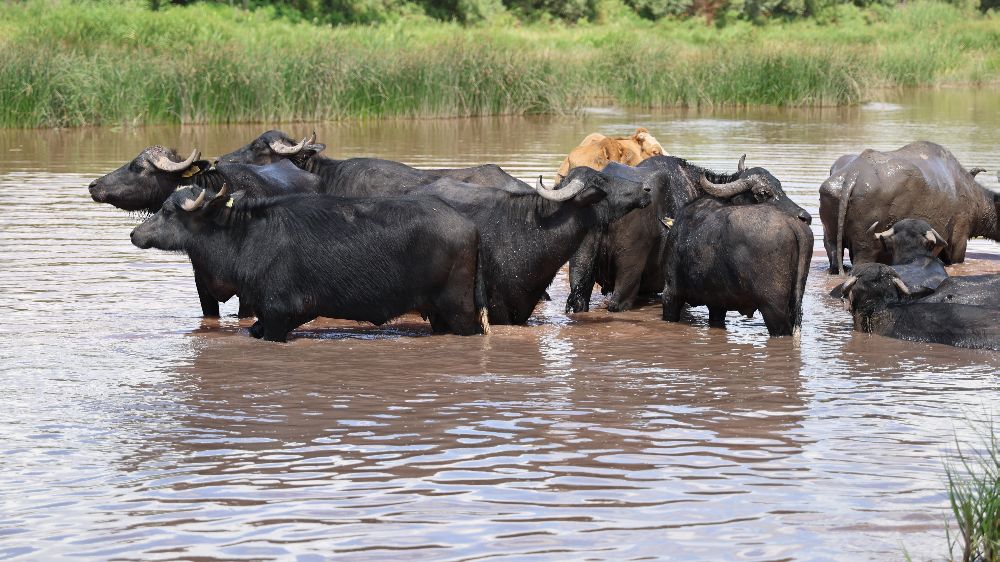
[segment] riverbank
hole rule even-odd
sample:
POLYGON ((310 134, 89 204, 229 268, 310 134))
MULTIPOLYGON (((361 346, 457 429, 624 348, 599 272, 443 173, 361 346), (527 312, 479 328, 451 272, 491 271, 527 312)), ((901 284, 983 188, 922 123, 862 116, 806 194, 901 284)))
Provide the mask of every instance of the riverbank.
POLYGON ((469 27, 420 19, 405 19, 377 26, 330 27, 275 19, 267 12, 248 12, 225 6, 199 4, 151 11, 140 5, 49 2, 0 3, 0 127, 51 127, 128 124, 298 121, 399 116, 428 117, 498 114, 571 113, 593 103, 647 107, 730 105, 816 106, 860 103, 875 89, 993 81, 1000 77, 1000 20, 936 3, 916 3, 896 8, 859 9, 844 5, 831 22, 800 21, 757 26, 739 21, 717 29, 699 20, 652 22, 626 18, 599 25, 533 25, 506 27, 469 27))

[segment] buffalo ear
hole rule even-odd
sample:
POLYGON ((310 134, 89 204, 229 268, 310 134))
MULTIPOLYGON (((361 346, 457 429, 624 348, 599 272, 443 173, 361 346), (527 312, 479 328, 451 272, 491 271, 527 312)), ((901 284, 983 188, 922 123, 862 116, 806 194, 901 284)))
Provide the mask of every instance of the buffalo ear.
POLYGON ((607 197, 607 193, 603 189, 593 186, 589 186, 580 193, 574 198, 581 206, 586 206, 598 203, 607 197))
POLYGON ((208 170, 212 167, 211 162, 207 160, 197 160, 182 173, 182 177, 188 178, 208 170))
POLYGON ((307 144, 300 153, 301 154, 306 157, 311 157, 316 155, 323 151, 326 147, 326 145, 322 143, 313 143, 311 144, 307 144))

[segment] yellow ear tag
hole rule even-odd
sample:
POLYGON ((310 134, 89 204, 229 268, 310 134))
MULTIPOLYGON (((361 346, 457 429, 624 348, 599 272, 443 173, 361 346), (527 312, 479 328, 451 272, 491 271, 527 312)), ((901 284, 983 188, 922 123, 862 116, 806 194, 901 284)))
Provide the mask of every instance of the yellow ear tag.
POLYGON ((664 217, 660 219, 663 224, 668 228, 672 227, 674 223, 674 219, 668 217, 664 217))
POLYGON ((194 175, 200 172, 201 170, 199 166, 193 165, 189 168, 189 169, 182 174, 182 177, 186 178, 194 175))
POLYGON ((225 205, 228 208, 232 208, 234 204, 234 199, 230 197, 227 201, 225 205))

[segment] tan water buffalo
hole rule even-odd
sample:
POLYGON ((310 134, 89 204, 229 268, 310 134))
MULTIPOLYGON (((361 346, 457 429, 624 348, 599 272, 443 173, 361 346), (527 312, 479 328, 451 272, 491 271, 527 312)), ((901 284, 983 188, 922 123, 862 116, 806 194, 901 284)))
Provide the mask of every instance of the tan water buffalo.
POLYGON ((654 156, 667 154, 655 137, 652 136, 646 128, 638 128, 632 136, 611 138, 598 133, 589 134, 576 148, 574 148, 562 163, 555 178, 557 183, 561 182, 572 168, 584 166, 597 170, 602 170, 609 162, 618 162, 631 166, 635 166, 646 159, 654 156))

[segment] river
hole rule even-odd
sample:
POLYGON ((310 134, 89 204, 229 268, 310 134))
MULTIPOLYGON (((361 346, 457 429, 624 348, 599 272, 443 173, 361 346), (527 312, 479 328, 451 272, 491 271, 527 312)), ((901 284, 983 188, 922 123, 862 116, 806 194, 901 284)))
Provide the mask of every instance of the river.
MULTIPOLYGON (((934 140, 950 148, 967 167, 984 166, 983 184, 997 189, 1000 90, 953 90, 887 94, 884 101, 851 108, 640 111, 593 109, 578 117, 499 118, 273 125, 301 137, 315 129, 329 156, 379 156, 431 168, 495 162, 523 180, 552 176, 565 154, 588 133, 625 134, 646 125, 669 152, 717 170, 733 170, 740 155, 777 176, 791 197, 813 214, 816 244, 805 301, 801 347, 788 338, 768 339, 762 320, 729 315, 729 330, 708 329, 706 309, 692 309, 679 325, 661 322, 658 302, 621 314, 608 314, 598 293, 591 313, 568 316, 562 312, 568 288, 564 270, 526 327, 495 326, 491 337, 430 336, 427 324, 409 317, 381 327, 324 319, 298 329, 288 345, 253 341, 230 301, 220 320, 202 320, 188 262, 183 255, 134 248, 127 234, 140 218, 91 201, 85 185, 156 143, 215 157, 249 141, 270 125, 233 125, 0 131, 0 558, 32 560, 322 559, 353 560, 867 560, 939 560, 947 555, 945 524, 950 518, 942 462, 957 440, 974 442, 977 418, 998 414, 1000 354, 854 334, 848 314, 824 293, 838 281, 826 273, 816 191, 837 156, 869 147, 889 150, 916 139, 934 140)), ((1000 271, 1000 244, 977 239, 953 274, 1000 271)))

